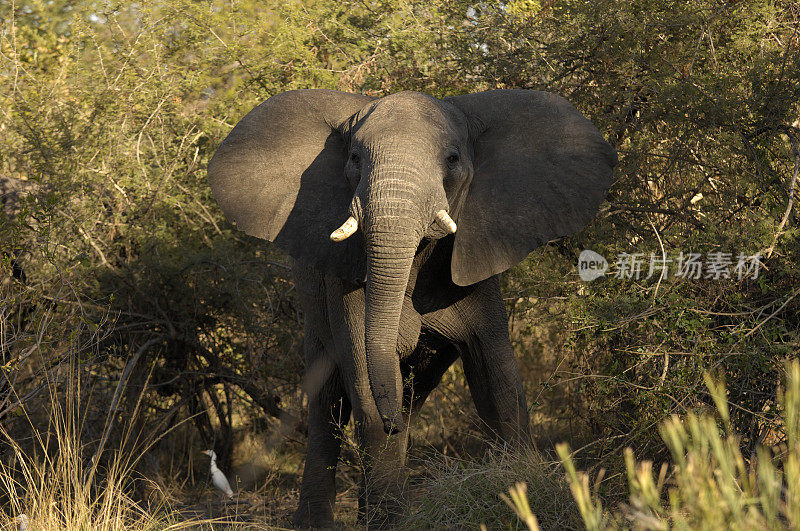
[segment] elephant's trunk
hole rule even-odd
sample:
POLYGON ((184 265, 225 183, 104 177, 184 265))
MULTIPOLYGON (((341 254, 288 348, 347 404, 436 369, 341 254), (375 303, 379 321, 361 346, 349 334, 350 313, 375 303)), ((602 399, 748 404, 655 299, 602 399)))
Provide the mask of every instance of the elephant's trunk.
POLYGON ((396 188, 398 180, 389 178, 386 187, 377 182, 372 188, 364 214, 364 231, 366 244, 367 262, 365 333, 366 361, 370 388, 387 435, 403 430, 402 399, 403 386, 397 349, 397 341, 400 318, 413 259, 421 237, 421 216, 410 191, 396 188))

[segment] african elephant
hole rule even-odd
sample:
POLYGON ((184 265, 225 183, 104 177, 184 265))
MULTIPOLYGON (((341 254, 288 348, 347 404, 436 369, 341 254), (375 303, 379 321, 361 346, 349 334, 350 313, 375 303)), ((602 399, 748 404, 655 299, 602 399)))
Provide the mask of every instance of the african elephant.
POLYGON ((295 525, 325 526, 332 522, 335 493, 334 475, 340 448, 339 429, 352 415, 365 462, 359 507, 370 522, 379 522, 391 505, 386 495, 400 487, 409 419, 459 356, 478 414, 493 434, 517 442, 528 437, 528 412, 516 360, 509 340, 507 317, 497 276, 548 241, 580 230, 593 218, 610 185, 617 154, 593 125, 562 97, 534 90, 495 90, 440 99, 416 92, 401 92, 381 98, 329 90, 295 90, 273 96, 246 115, 221 144, 207 167, 214 196, 228 218, 249 235, 273 241, 289 254, 304 318, 304 355, 310 388, 307 455, 295 525))

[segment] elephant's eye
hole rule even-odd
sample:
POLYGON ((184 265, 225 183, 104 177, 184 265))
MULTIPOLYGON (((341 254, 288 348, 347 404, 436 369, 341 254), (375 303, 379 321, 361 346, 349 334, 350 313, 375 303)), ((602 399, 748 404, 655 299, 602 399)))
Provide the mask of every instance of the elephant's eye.
POLYGON ((359 164, 360 160, 360 156, 356 152, 352 152, 350 156, 350 161, 354 164, 359 164))
POLYGON ((446 160, 447 160, 448 164, 452 165, 456 164, 459 160, 459 156, 457 153, 453 153, 448 156, 446 160))

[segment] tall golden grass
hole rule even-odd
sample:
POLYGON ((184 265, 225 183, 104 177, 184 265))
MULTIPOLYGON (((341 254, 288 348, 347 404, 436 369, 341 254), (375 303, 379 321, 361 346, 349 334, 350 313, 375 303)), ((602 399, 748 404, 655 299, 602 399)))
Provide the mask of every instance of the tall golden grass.
MULTIPOLYGON (((100 442, 86 440, 84 425, 86 405, 81 403, 80 385, 71 378, 60 390, 55 383, 49 383, 49 418, 46 425, 36 425, 34 418, 41 418, 41 414, 30 416, 23 403, 20 414, 27 420, 33 441, 25 447, 4 430, 0 431, 11 459, 0 461, 0 487, 8 501, 0 510, 1 520, 17 526, 20 518, 26 518, 28 530, 84 530, 121 531, 168 530, 202 526, 214 522, 189 518, 176 518, 177 513, 169 505, 170 495, 160 486, 136 473, 137 460, 156 442, 158 435, 141 441, 132 431, 133 422, 126 422, 120 427, 121 433, 119 447, 104 450, 105 432, 100 442), (138 481, 149 483, 150 491, 155 493, 146 505, 132 497, 133 477, 138 481)), ((108 414, 109 421, 115 413, 112 408, 108 414)), ((107 421, 106 429, 114 423, 107 421)))
MULTIPOLYGON (((660 425, 660 434, 671 455, 671 464, 663 463, 656 475, 651 461, 637 461, 631 449, 625 451, 625 464, 629 494, 628 502, 610 510, 604 507, 596 491, 591 489, 588 474, 577 471, 567 446, 559 445, 558 451, 566 470, 571 490, 586 528, 590 530, 628 528, 655 530, 678 529, 800 529, 800 363, 796 360, 785 365, 786 375, 784 389, 779 396, 783 426, 782 441, 773 447, 759 446, 754 456, 749 458, 741 452, 739 435, 731 428, 726 387, 706 374, 705 381, 716 406, 716 415, 691 413, 683 418, 674 416, 660 425)), ((516 511, 523 509, 516 503, 516 511)))

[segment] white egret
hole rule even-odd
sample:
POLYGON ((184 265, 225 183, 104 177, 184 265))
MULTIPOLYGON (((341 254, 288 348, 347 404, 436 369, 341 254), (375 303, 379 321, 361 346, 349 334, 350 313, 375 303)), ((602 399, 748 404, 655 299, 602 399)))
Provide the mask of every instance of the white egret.
POLYGON ((233 497, 233 492, 228 480, 222 471, 216 466, 216 453, 212 450, 205 450, 202 452, 210 457, 210 472, 213 485, 222 492, 231 500, 233 497))

